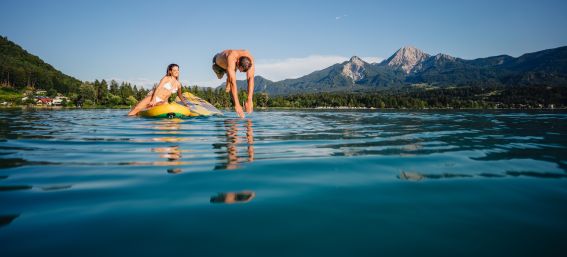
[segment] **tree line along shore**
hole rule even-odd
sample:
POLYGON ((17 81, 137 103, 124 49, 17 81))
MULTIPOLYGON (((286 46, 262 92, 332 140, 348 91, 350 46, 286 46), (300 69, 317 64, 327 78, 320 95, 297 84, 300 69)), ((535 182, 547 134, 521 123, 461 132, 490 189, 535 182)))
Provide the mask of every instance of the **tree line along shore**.
MULTIPOLYGON (((567 87, 532 86, 512 87, 495 86, 491 87, 460 87, 422 88, 409 86, 405 87, 369 92, 333 92, 307 93, 271 96, 266 93, 259 92, 255 93, 253 98, 255 107, 262 108, 327 108, 400 109, 495 109, 501 108, 522 109, 562 109, 566 107, 567 99, 567 87)), ((36 90, 30 86, 19 90, 4 85, 0 90, 0 106, 7 107, 23 106, 46 107, 58 106, 65 107, 98 108, 128 108, 134 105, 148 94, 149 90, 126 82, 119 83, 113 80, 108 83, 104 80, 92 82, 82 82, 79 87, 64 95, 53 88, 49 90, 36 90)), ((190 92, 206 100, 218 108, 230 108, 232 104, 229 94, 225 93, 224 88, 214 88, 191 86, 182 88, 184 92, 190 92)), ((246 99, 247 93, 241 89, 239 99, 246 99)), ((174 95, 169 101, 174 101, 174 95)))

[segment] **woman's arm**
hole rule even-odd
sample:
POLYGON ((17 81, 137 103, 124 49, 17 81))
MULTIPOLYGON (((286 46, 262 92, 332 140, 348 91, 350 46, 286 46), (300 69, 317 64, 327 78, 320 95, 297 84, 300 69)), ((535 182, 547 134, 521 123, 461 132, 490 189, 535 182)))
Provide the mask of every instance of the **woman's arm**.
POLYGON ((177 92, 178 96, 183 103, 188 107, 189 107, 188 101, 186 99, 183 95, 182 90, 182 85, 180 82, 179 85, 177 92))

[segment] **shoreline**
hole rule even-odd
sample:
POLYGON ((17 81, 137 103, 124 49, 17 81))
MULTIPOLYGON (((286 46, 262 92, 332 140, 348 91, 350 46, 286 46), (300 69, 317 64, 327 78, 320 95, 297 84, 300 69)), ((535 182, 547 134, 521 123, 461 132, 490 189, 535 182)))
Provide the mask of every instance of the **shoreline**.
MULTIPOLYGON (((543 108, 458 108, 454 107, 434 108, 397 108, 355 107, 259 107, 254 110, 268 111, 271 110, 352 110, 369 111, 392 110, 544 110, 548 111, 557 110, 567 110, 567 107, 543 108)), ((103 107, 99 106, 95 107, 73 107, 51 106, 0 106, 0 110, 11 109, 26 109, 49 110, 75 110, 73 109, 82 110, 111 109, 124 110, 128 110, 132 108, 126 106, 110 107, 103 107)), ((232 111, 232 108, 224 108, 223 111, 232 111)))

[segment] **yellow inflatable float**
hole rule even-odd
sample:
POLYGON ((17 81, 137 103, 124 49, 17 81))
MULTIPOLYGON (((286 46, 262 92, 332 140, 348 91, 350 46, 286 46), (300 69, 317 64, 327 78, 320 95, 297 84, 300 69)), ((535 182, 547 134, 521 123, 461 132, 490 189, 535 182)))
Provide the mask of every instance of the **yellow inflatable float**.
POLYGON ((181 118, 201 116, 222 115, 222 112, 206 101, 190 93, 186 92, 183 94, 187 101, 185 106, 178 97, 177 100, 179 102, 168 103, 160 105, 141 111, 140 115, 144 117, 161 118, 181 118))
POLYGON ((163 118, 181 118, 199 116, 199 115, 190 111, 187 107, 174 102, 175 103, 169 103, 160 105, 141 111, 140 115, 144 117, 163 118))

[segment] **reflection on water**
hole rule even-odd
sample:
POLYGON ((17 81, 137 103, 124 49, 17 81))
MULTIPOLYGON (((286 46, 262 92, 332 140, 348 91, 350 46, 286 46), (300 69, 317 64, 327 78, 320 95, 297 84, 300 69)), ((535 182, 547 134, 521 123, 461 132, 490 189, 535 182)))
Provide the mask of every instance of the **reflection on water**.
POLYGON ((175 145, 176 146, 163 147, 153 148, 152 150, 153 152, 162 153, 160 157, 168 160, 169 161, 174 161, 179 160, 182 156, 181 151, 179 148, 179 146, 175 145))
MULTIPOLYGON (((528 172, 562 174, 567 170, 567 141, 565 135, 566 115, 562 113, 453 112, 356 112, 302 111, 258 112, 250 119, 237 119, 218 117, 187 119, 161 119, 125 118, 120 111, 110 110, 35 111, 14 110, 0 112, 3 126, 0 130, 0 169, 11 169, 34 166, 41 167, 122 167, 126 166, 145 167, 164 167, 168 173, 175 174, 186 172, 242 169, 244 163, 269 160, 296 160, 334 157, 358 157, 437 158, 436 156, 465 158, 469 165, 484 163, 490 167, 497 167, 504 163, 509 167, 488 171, 463 169, 462 160, 445 161, 441 170, 425 170, 418 173, 435 175, 444 174, 466 174, 478 177, 487 177, 489 173, 497 177, 514 177, 515 172, 528 172), (531 165, 525 166, 527 160, 531 165), (483 173, 487 176, 476 175, 483 173)), ((4 178, 12 174, 0 174, 0 179, 4 178)), ((400 167, 400 170, 408 170, 412 167, 400 167)))
MULTIPOLYGON (((152 138, 153 142, 175 143, 187 141, 190 139, 182 136, 180 129, 182 128, 181 123, 184 121, 180 119, 163 119, 155 121, 155 126, 152 128, 157 132, 154 134, 163 135, 167 135, 167 137, 156 137, 152 138)), ((159 158, 167 160, 165 161, 157 161, 152 163, 153 165, 160 166, 175 166, 191 164, 191 163, 182 161, 182 151, 179 145, 168 145, 170 146, 152 148, 151 151, 159 154, 159 158)), ((182 169, 178 168, 170 168, 165 171, 171 174, 175 174, 182 173, 182 169)))
MULTIPOLYGON (((182 161, 183 152, 178 143, 183 142, 187 142, 191 140, 190 137, 184 136, 181 132, 183 120, 181 119, 161 119, 157 120, 153 120, 148 127, 152 131, 151 135, 154 135, 150 138, 136 139, 131 141, 139 143, 155 142, 162 143, 169 143, 174 145, 154 147, 150 149, 151 152, 158 153, 159 158, 164 160, 148 162, 144 161, 133 162, 129 162, 128 165, 136 165, 140 166, 144 165, 161 166, 170 166, 189 165, 192 163, 187 161, 182 161)), ((166 172, 173 174, 181 173, 183 171, 178 168, 169 168, 166 172)))
POLYGON ((242 203, 246 203, 251 201, 255 196, 255 192, 251 191, 243 191, 241 192, 235 192, 219 193, 216 195, 211 197, 210 200, 211 203, 222 203, 227 204, 242 203))
POLYGON ((450 173, 434 174, 424 174, 417 172, 406 171, 402 171, 398 177, 399 179, 404 180, 415 181, 419 181, 426 178, 428 179, 432 179, 453 178, 469 178, 473 177, 473 175, 465 174, 454 174, 450 173))
POLYGON ((71 185, 51 185, 49 186, 43 186, 40 188, 44 191, 53 191, 60 190, 69 189, 73 186, 71 185))
POLYGON ((23 190, 27 190, 32 189, 32 186, 26 185, 1 185, 0 187, 0 191, 8 191, 23 190))
POLYGON ((171 168, 167 170, 167 173, 172 174, 177 174, 182 173, 182 169, 178 168, 171 168))
MULTIPOLYGON (((158 143, 159 145, 150 149, 151 153, 156 153, 160 160, 152 161, 141 161, 127 162, 126 165, 144 166, 148 165, 155 166, 183 166, 190 169, 192 164, 203 162, 197 156, 202 149, 195 150, 196 146, 202 147, 201 143, 210 143, 213 147, 217 162, 214 170, 223 169, 236 169, 240 167, 240 162, 254 162, 254 142, 253 121, 250 119, 245 120, 233 119, 219 120, 211 120, 209 123, 218 128, 223 129, 217 134, 222 136, 220 141, 224 143, 210 142, 212 138, 208 137, 204 138, 194 137, 194 133, 205 133, 191 127, 193 120, 169 119, 164 119, 160 120, 151 120, 151 123, 139 129, 146 131, 150 137, 134 138, 128 142, 139 144, 154 143, 158 143), (241 156, 241 148, 246 147, 246 156, 241 156), (183 154, 189 154, 190 160, 185 159, 183 154), (242 130, 244 134, 239 134, 242 130), (161 143, 167 143, 165 146, 161 143)), ((174 174, 178 174, 183 172, 183 168, 179 167, 172 168, 167 168, 167 173, 174 174)), ((196 120, 199 122, 207 122, 206 120, 196 120)))
POLYGON ((240 168, 239 164, 243 162, 254 162, 254 138, 253 123, 251 119, 246 119, 243 126, 245 130, 244 141, 242 136, 239 135, 239 123, 242 120, 234 119, 227 119, 224 121, 225 135, 225 144, 213 144, 214 149, 220 149, 225 148, 227 152, 226 161, 218 164, 215 169, 226 169, 230 170, 240 168), (246 145, 246 158, 239 154, 239 149, 243 143, 246 145))
MULTIPOLYGON (((254 159, 254 144, 253 123, 250 118, 244 121, 237 119, 227 119, 222 121, 224 132, 224 144, 213 143, 213 148, 221 150, 223 149, 227 152, 217 152, 219 160, 223 159, 227 161, 220 161, 214 169, 226 169, 230 170, 240 168, 239 163, 246 162, 252 162, 254 159), (245 141, 246 146, 247 158, 242 158, 239 154, 239 149, 245 141), (245 131, 245 136, 239 135, 239 126, 242 126, 245 131)), ((151 148, 151 152, 158 153, 159 158, 165 161, 143 162, 135 162, 129 164, 133 165, 175 166, 187 165, 191 165, 191 162, 183 160, 183 153, 191 153, 191 150, 181 148, 180 142, 191 142, 192 140, 190 136, 184 133, 183 123, 189 120, 171 119, 167 120, 157 120, 152 128, 155 132, 153 133, 160 136, 150 138, 152 142, 173 143, 177 144, 151 148)), ((183 173, 183 169, 179 168, 169 168, 166 173, 175 174, 183 173)), ((182 145, 191 149, 190 143, 182 145)), ((145 142, 139 140, 136 142, 145 142)))
POLYGON ((124 110, 62 110, 58 111, 0 110, 0 239, 3 256, 62 256, 71 252, 84 256, 113 256, 125 253, 137 256, 228 256, 366 256, 439 256, 439 248, 448 256, 560 256, 565 250, 567 184, 567 115, 561 112, 395 111, 278 111, 256 112, 245 119, 218 117, 167 120, 126 117, 124 110), (281 249, 281 241, 293 246, 281 249))
POLYGON ((555 173, 542 172, 524 171, 507 171, 504 173, 490 173, 468 174, 449 173, 433 174, 425 174, 418 172, 406 171, 402 171, 397 177, 402 180, 415 181, 420 181, 424 179, 433 179, 468 178, 478 177, 491 178, 502 178, 508 176, 514 177, 518 177, 525 176, 523 177, 544 178, 550 178, 554 179, 561 178, 567 178, 567 174, 555 173))
POLYGON ((7 225, 13 222, 19 215, 20 214, 15 214, 17 215, 0 215, 0 227, 6 226, 7 225))

